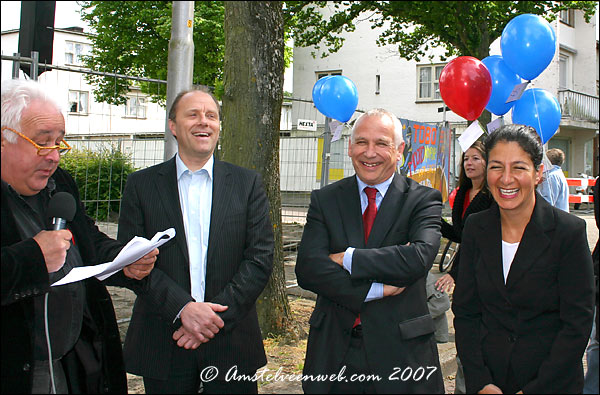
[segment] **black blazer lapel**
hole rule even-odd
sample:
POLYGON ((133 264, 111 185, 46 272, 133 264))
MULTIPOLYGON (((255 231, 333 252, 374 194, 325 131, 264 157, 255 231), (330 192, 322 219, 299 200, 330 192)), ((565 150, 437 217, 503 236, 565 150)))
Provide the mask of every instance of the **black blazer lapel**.
POLYGON ((555 225, 554 216, 551 206, 538 194, 536 194, 536 202, 532 216, 530 221, 526 227, 514 258, 507 278, 506 287, 509 291, 515 285, 536 262, 538 257, 543 254, 550 244, 551 240, 546 234, 547 231, 554 229, 555 225))
POLYGON ((495 202, 487 213, 485 217, 481 217, 478 223, 480 230, 477 236, 479 244, 481 247, 481 256, 492 282, 504 298, 508 300, 508 295, 504 281, 502 258, 502 234, 499 209, 495 202))
POLYGON ((348 239, 348 245, 357 248, 365 248, 364 233, 360 200, 356 176, 351 176, 345 183, 341 185, 337 191, 336 196, 341 219, 342 219, 343 227, 348 239))
POLYGON ((223 234, 222 224, 230 205, 231 194, 233 193, 233 181, 230 173, 224 163, 215 159, 213 170, 213 183, 212 202, 209 237, 209 245, 207 255, 207 273, 212 273, 208 268, 213 261, 215 248, 213 247, 218 239, 218 233, 223 234))
POLYGON ((176 235, 175 239, 184 257, 184 261, 187 265, 189 261, 189 255, 188 251, 185 231, 178 190, 176 165, 175 156, 159 169, 158 175, 155 180, 155 187, 157 191, 163 191, 158 194, 167 212, 164 214, 169 218, 173 218, 176 235))
POLYGON ((408 185, 403 177, 396 173, 379 208, 369 238, 367 245, 368 248, 375 248, 380 246, 391 228, 398 218, 397 213, 403 206, 406 196, 406 192, 408 189, 408 185))

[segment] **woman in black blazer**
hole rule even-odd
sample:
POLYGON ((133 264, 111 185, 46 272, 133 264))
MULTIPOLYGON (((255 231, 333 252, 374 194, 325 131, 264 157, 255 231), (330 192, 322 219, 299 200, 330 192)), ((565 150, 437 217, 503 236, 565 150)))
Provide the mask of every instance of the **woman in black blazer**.
MULTIPOLYGON (((484 144, 480 141, 476 141, 462 154, 459 177, 459 184, 452 210, 452 225, 442 218, 441 235, 454 243, 461 243, 464 224, 468 216, 489 208, 493 201, 492 197, 486 183, 486 167, 487 159, 484 144)), ((449 272, 441 276, 435 283, 435 288, 440 291, 449 293, 457 280, 460 261, 460 248, 456 253, 453 264, 449 272)), ((465 394, 465 383, 463 369, 460 358, 456 357, 457 371, 455 377, 455 394, 465 394)))
POLYGON ((550 205, 534 191, 542 176, 542 146, 533 128, 520 125, 506 125, 490 135, 485 143, 488 160, 487 169, 487 183, 496 203, 489 209, 473 215, 466 221, 461 248, 460 280, 454 292, 453 308, 457 350, 463 364, 468 393, 581 393, 583 386, 582 358, 592 325, 593 293, 593 270, 584 221, 550 205))

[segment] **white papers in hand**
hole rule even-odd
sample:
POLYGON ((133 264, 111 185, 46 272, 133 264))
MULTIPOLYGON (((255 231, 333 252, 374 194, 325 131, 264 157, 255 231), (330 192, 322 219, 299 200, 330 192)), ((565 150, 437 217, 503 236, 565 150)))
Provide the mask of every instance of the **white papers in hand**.
POLYGON ((94 276, 101 281, 109 277, 128 265, 138 260, 150 252, 155 248, 159 247, 174 237, 176 232, 174 228, 170 228, 162 232, 157 232, 150 241, 142 237, 136 236, 124 247, 113 261, 97 265, 80 267, 73 268, 64 278, 52 284, 52 286, 57 286, 79 281, 94 276))

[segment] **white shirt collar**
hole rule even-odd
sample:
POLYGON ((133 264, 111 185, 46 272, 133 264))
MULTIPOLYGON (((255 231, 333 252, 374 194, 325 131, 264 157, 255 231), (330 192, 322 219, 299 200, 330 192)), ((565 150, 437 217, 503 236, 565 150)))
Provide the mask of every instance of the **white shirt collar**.
POLYGON ((365 187, 369 187, 377 189, 379 193, 384 197, 386 193, 393 180, 395 173, 392 176, 383 182, 379 184, 375 185, 369 185, 364 182, 356 175, 357 183, 358 183, 359 193, 363 191, 365 187))
POLYGON ((189 171, 191 175, 193 173, 198 173, 202 171, 202 170, 206 170, 210 179, 214 178, 213 177, 214 158, 213 154, 202 168, 195 172, 191 172, 185 164, 180 157, 178 153, 176 155, 176 164, 177 180, 180 180, 182 175, 187 171, 189 171))

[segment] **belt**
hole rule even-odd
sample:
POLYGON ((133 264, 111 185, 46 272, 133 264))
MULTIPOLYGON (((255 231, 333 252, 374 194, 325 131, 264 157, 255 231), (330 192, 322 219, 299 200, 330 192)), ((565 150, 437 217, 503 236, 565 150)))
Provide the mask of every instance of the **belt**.
POLYGON ((353 337, 358 338, 362 338, 362 325, 360 324, 352 328, 351 335, 353 337))

